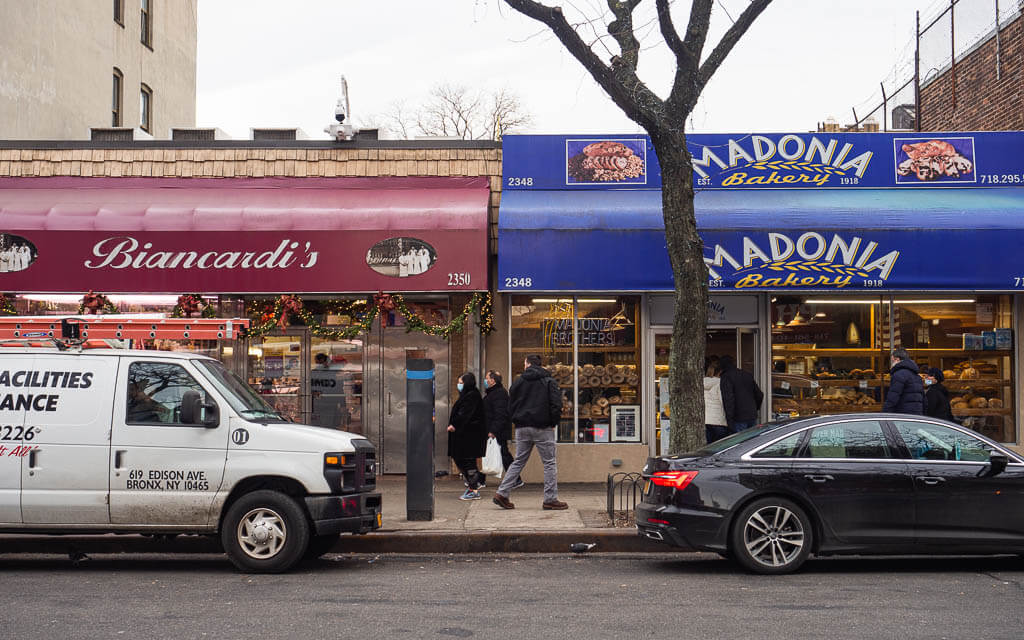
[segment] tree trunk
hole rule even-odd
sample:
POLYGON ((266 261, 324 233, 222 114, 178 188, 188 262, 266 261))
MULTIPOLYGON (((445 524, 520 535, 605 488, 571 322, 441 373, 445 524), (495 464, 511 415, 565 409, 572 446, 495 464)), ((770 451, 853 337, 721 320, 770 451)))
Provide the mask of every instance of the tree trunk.
POLYGON ((663 136, 651 136, 662 171, 662 201, 667 247, 674 278, 674 298, 675 310, 669 364, 670 417, 671 423, 669 451, 663 453, 679 453, 693 451, 705 444, 703 383, 708 295, 708 271, 703 259, 703 245, 697 230, 694 209, 693 171, 684 133, 676 131, 663 136))

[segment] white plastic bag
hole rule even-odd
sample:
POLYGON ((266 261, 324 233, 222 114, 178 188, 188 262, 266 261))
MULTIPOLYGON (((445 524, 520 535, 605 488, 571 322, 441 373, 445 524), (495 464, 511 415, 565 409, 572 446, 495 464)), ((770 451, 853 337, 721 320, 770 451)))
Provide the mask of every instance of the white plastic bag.
POLYGON ((503 471, 503 464, 499 444, 495 438, 489 437, 487 443, 485 456, 482 461, 482 472, 486 475, 501 478, 503 471))

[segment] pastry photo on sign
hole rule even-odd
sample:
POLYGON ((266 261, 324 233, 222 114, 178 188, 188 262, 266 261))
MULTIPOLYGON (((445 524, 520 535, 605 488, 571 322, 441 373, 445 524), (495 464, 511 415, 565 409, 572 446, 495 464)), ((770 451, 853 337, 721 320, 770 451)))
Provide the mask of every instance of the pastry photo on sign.
POLYGON ((644 139, 567 139, 566 144, 566 184, 646 184, 646 145, 644 139))
POLYGON ((974 139, 970 137, 944 137, 940 138, 894 138, 896 184, 943 183, 971 183, 976 182, 974 139))

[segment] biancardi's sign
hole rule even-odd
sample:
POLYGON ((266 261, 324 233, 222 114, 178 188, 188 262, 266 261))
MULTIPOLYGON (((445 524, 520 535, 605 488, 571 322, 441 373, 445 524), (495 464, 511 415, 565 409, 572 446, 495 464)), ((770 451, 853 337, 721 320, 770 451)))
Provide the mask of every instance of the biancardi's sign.
POLYGON ((385 290, 402 291, 485 290, 487 281, 485 244, 482 230, 416 230, 417 237, 397 236, 385 230, 263 231, 146 231, 116 232, 47 230, 0 233, 0 287, 5 291, 74 292, 97 290, 112 293, 145 291, 155 293, 325 293, 385 290))
MULTIPOLYGON (((707 189, 948 187, 1024 185, 1024 132, 894 133, 818 133, 766 134, 693 134, 687 137, 693 167, 695 188, 707 189)), ((506 136, 503 140, 504 190, 661 189, 661 171, 650 140, 645 136, 582 137, 578 136, 506 136)))

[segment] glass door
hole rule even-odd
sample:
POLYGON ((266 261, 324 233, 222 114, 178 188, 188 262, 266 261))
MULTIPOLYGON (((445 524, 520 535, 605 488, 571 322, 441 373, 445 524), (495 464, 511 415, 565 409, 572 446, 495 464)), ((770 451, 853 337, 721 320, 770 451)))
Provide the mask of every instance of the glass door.
POLYGON ((358 434, 365 434, 363 415, 364 342, 362 338, 343 340, 328 340, 313 336, 311 340, 312 368, 310 372, 311 425, 342 430, 358 434))
MULTIPOLYGON (((706 356, 718 358, 728 356, 734 359, 736 366, 751 373, 763 391, 764 386, 758 378, 758 331, 753 328, 708 328, 706 336, 706 356)), ((670 418, 670 397, 668 391, 669 359, 671 343, 671 331, 667 329, 654 329, 653 341, 654 347, 654 400, 656 417, 654 447, 655 455, 663 455, 668 449, 670 418)))

